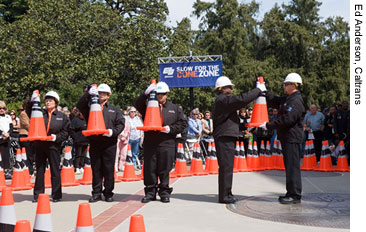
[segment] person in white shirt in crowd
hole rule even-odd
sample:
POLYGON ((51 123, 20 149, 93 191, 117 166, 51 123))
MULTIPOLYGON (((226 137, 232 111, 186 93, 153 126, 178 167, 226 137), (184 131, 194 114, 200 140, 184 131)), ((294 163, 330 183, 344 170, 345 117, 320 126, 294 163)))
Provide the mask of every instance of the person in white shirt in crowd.
POLYGON ((127 111, 126 113, 127 115, 124 115, 125 121, 126 121, 124 130, 121 133, 118 137, 117 146, 116 158, 115 165, 115 170, 124 171, 124 166, 125 166, 128 149, 129 140, 130 132, 130 127, 129 123, 127 119, 128 116, 127 111))
POLYGON ((137 167, 137 162, 139 151, 139 146, 141 142, 141 140, 143 136, 143 131, 135 129, 138 127, 142 127, 143 123, 141 119, 137 114, 136 109, 135 107, 131 107, 128 112, 127 121, 129 122, 130 130, 130 135, 128 144, 131 146, 132 158, 135 169, 137 169, 141 167, 137 167))

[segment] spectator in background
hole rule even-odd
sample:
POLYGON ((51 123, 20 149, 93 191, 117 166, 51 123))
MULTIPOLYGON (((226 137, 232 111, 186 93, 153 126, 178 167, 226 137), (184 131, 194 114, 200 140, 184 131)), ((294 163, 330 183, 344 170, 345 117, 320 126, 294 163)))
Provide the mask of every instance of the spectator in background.
POLYGON ((118 137, 117 146, 116 157, 115 166, 115 170, 124 171, 124 166, 125 166, 128 149, 129 140, 130 132, 130 127, 129 122, 127 119, 128 116, 124 116, 125 120, 125 127, 124 129, 118 137))
POLYGON ((128 112, 127 121, 129 122, 130 130, 130 135, 128 143, 131 146, 132 158, 135 169, 139 169, 142 168, 137 166, 137 161, 139 153, 139 148, 143 134, 143 130, 137 130, 137 127, 142 127, 143 123, 140 117, 136 115, 137 113, 136 108, 134 107, 130 107, 128 112))
POLYGON ((336 107, 332 106, 330 107, 329 108, 329 113, 325 116, 324 125, 324 139, 327 140, 328 140, 329 145, 335 145, 335 137, 334 128, 336 107))
POLYGON ((247 128, 246 125, 248 122, 247 110, 245 108, 241 108, 239 111, 239 132, 240 130, 239 137, 239 141, 244 143, 245 155, 247 155, 248 145, 249 143, 250 133, 247 128))
POLYGON ((6 105, 4 101, 0 101, 0 151, 2 158, 2 163, 6 179, 11 179, 10 166, 10 156, 9 152, 10 146, 10 134, 13 128, 12 120, 10 116, 7 113, 6 115, 7 109, 6 105))
POLYGON ((350 163, 349 157, 350 153, 350 112, 348 108, 348 102, 343 102, 340 109, 336 111, 335 118, 334 128, 335 134, 335 139, 339 141, 344 140, 346 152, 348 156, 348 163, 350 163))
POLYGON ((13 128, 12 133, 12 137, 19 138, 19 132, 20 124, 19 119, 16 115, 16 114, 15 110, 10 110, 9 114, 12 120, 13 128))
POLYGON ((82 131, 87 129, 87 124, 85 119, 78 109, 74 109, 73 112, 75 115, 72 120, 70 124, 69 131, 70 135, 73 140, 73 145, 75 149, 75 153, 74 166, 75 169, 77 174, 79 174, 83 173, 83 168, 85 163, 84 159, 86 158, 87 148, 89 144, 89 139, 85 136, 82 133, 82 131))
MULTIPOLYGON (((25 99, 23 102, 23 105, 18 108, 19 116, 19 126, 20 124, 19 132, 19 137, 22 138, 28 137, 28 133, 30 120, 25 110, 25 108, 28 103, 29 99, 25 99)), ((35 157, 35 153, 33 149, 33 142, 27 141, 23 142, 20 142, 20 147, 22 148, 24 147, 26 151, 27 158, 29 170, 30 174, 32 175, 34 171, 33 164, 34 166, 35 157)))
POLYGON ((198 108, 191 110, 189 121, 188 119, 188 139, 192 139, 194 138, 198 139, 201 136, 202 132, 202 123, 198 118, 200 113, 198 108))
POLYGON ((213 132, 213 122, 211 118, 211 112, 209 111, 205 111, 204 119, 201 120, 202 124, 202 131, 203 139, 203 143, 205 147, 206 151, 208 151, 208 143, 214 141, 213 138, 212 134, 213 132))
POLYGON ((310 112, 306 113, 304 119, 305 137, 307 139, 312 139, 311 133, 312 135, 313 133, 314 140, 314 144, 317 161, 318 163, 320 160, 321 152, 322 148, 323 132, 322 132, 324 128, 324 121, 325 117, 322 113, 318 111, 316 104, 312 104, 309 109, 310 109, 310 112))

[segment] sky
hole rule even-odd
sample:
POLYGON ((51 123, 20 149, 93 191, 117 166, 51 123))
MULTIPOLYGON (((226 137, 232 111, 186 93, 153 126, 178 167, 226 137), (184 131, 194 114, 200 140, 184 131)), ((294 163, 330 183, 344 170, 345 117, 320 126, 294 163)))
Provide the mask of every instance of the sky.
MULTIPOLYGON (((195 0, 165 0, 169 9, 168 26, 177 26, 176 21, 180 22, 182 18, 186 17, 190 18, 192 27, 193 31, 194 30, 198 29, 199 20, 195 17, 191 17, 193 9, 192 7, 195 0)), ((350 16, 350 5, 349 0, 321 0, 322 4, 320 8, 319 14, 322 21, 330 16, 340 16, 349 22, 350 16)), ((259 20, 263 19, 264 14, 270 10, 276 2, 280 5, 283 3, 288 4, 291 0, 257 0, 261 5, 259 9, 259 14, 257 18, 259 20)), ((240 2, 248 3, 252 0, 237 0, 240 2)), ((208 2, 215 2, 215 0, 201 0, 208 2)))

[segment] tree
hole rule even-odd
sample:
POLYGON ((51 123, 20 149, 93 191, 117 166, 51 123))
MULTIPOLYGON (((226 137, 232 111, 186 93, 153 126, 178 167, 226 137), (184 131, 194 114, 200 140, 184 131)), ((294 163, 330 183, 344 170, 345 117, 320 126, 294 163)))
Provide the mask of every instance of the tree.
POLYGON ((11 23, 18 19, 23 15, 25 14, 28 8, 27 0, 0 0, 0 17, 7 22, 11 23))

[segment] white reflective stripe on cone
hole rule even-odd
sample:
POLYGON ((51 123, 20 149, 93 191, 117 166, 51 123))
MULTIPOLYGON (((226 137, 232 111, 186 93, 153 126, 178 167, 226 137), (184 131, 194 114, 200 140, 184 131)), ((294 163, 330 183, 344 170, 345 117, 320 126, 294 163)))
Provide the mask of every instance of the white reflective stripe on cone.
POLYGON ((16 225, 16 217, 14 205, 9 205, 5 206, 0 206, 0 224, 16 225))
POLYGON ((37 214, 36 217, 34 225, 34 230, 47 231, 53 231, 52 221, 52 217, 51 214, 37 214))
POLYGON ((101 105, 99 104, 91 104, 90 109, 90 111, 101 111, 101 105))
POLYGON ((32 110, 31 114, 31 118, 43 118, 43 114, 41 110, 32 110))
POLYGON ((94 227, 93 226, 90 226, 86 227, 76 227, 76 232, 94 232, 94 227))
POLYGON ((255 100, 254 104, 266 104, 266 98, 262 96, 260 96, 255 100))
POLYGON ((154 100, 149 100, 151 101, 148 101, 147 107, 159 107, 158 101, 154 100))

